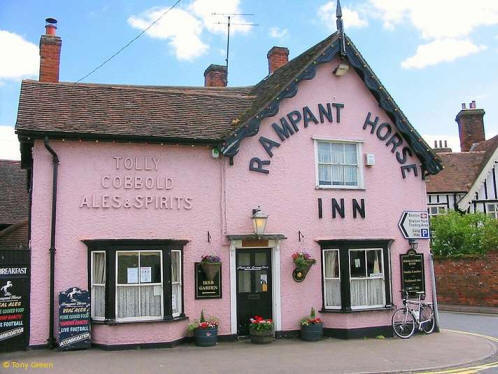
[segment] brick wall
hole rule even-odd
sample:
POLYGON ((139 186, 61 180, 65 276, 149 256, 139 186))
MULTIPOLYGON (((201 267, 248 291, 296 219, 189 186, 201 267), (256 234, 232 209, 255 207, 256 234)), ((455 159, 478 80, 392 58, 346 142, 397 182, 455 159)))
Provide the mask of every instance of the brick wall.
POLYGON ((443 304, 498 307, 498 251, 492 251, 484 257, 478 258, 452 259, 434 259, 438 298, 438 303, 443 304))

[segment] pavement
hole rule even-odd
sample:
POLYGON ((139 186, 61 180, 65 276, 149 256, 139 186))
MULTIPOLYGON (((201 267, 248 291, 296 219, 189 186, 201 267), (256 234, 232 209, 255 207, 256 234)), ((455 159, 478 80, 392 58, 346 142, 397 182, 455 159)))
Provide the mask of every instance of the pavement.
POLYGON ((140 350, 106 351, 95 349, 67 352, 42 350, 8 353, 0 353, 0 373, 33 372, 62 373, 67 374, 92 373, 121 374, 134 373, 153 374, 200 373, 204 374, 245 373, 374 373, 431 371, 432 372, 451 367, 476 365, 485 362, 498 364, 498 339, 484 337, 480 335, 444 330, 430 335, 418 334, 407 340, 396 338, 386 338, 342 340, 331 338, 325 338, 318 342, 305 342, 295 339, 279 339, 268 345, 255 345, 244 339, 234 343, 219 343, 215 346, 202 348, 189 344, 180 345, 174 348, 140 350))

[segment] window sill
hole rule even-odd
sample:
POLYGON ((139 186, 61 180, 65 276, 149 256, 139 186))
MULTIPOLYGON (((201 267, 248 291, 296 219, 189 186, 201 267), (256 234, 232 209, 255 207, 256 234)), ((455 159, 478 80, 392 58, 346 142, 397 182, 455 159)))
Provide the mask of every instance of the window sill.
POLYGON ((366 188, 362 187, 355 187, 349 186, 345 187, 337 186, 315 186, 315 190, 345 190, 362 191, 366 191, 366 188))
POLYGON ((318 312, 323 313, 341 313, 346 314, 362 312, 383 311, 395 310, 395 305, 387 305, 384 307, 367 308, 359 309, 325 309, 323 308, 318 312))
POLYGON ((127 321, 105 320, 91 320, 92 324, 97 325, 110 325, 110 326, 130 324, 155 323, 166 323, 179 321, 188 320, 188 316, 182 315, 180 316, 166 319, 144 320, 127 321))

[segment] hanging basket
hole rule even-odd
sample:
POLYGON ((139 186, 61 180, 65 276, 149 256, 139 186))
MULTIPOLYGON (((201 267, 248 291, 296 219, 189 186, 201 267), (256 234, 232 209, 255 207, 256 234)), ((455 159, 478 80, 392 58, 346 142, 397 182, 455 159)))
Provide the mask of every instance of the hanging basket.
POLYGON ((293 278, 296 282, 302 282, 306 277, 306 276, 310 269, 312 265, 313 264, 308 264, 300 267, 296 267, 292 274, 293 278))
POLYGON ((207 280, 212 281, 216 276, 220 270, 221 263, 211 263, 201 262, 201 267, 203 271, 206 276, 207 280))

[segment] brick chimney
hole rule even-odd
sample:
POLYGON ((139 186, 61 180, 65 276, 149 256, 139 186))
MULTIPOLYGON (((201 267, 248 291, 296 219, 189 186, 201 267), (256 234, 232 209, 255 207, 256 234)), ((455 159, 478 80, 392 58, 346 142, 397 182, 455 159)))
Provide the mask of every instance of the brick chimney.
POLYGON ((462 104, 462 109, 457 115, 455 120, 458 124, 461 150, 461 152, 467 152, 471 150, 473 144, 481 142, 485 140, 485 135, 483 117, 486 112, 482 109, 476 109, 476 102, 472 101, 467 110, 465 103, 462 104))
POLYGON ((43 34, 40 39, 40 61, 39 82, 59 82, 59 76, 60 54, 62 42, 60 37, 56 36, 57 22, 54 18, 47 18, 45 27, 46 31, 44 36, 43 34))
POLYGON ((227 70, 226 66, 220 65, 211 64, 204 72, 205 82, 204 87, 227 87, 227 70))
POLYGON ((434 142, 434 146, 433 151, 436 153, 451 153, 452 151, 452 150, 449 146, 448 148, 447 140, 444 140, 444 146, 442 140, 439 140, 439 146, 438 144, 438 140, 435 140, 434 142))
POLYGON ((267 54, 269 70, 269 74, 272 74, 276 70, 287 63, 288 61, 289 50, 287 48, 283 47, 274 46, 269 50, 267 54))

